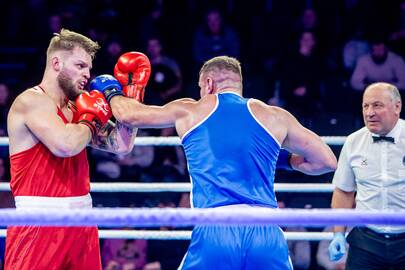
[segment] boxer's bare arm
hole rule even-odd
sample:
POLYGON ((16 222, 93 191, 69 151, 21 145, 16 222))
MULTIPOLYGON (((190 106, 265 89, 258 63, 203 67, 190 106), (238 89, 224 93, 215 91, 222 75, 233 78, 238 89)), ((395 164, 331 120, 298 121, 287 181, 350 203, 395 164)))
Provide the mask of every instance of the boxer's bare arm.
POLYGON ((25 91, 16 98, 10 109, 8 117, 8 129, 10 144, 10 154, 16 153, 30 148, 35 145, 38 141, 42 142, 54 155, 61 157, 67 157, 75 155, 84 149, 91 139, 91 132, 87 126, 79 124, 65 124, 57 114, 57 106, 49 97, 42 93, 30 89, 25 91))
POLYGON ((120 122, 113 123, 112 121, 109 121, 105 127, 100 130, 96 137, 92 140, 91 145, 94 148, 118 154, 126 154, 132 151, 134 144, 138 128, 133 128, 124 124, 120 122))
POLYGON ((118 96, 112 99, 110 103, 114 115, 117 120, 127 125, 142 128, 160 128, 177 126, 176 127, 179 136, 181 136, 184 130, 188 128, 193 120, 192 113, 198 106, 195 100, 187 98, 175 100, 163 106, 157 106, 145 105, 136 101, 136 100, 124 97, 118 96))
POLYGON ((282 145, 286 149, 293 153, 294 153, 289 161, 294 169, 307 174, 322 174, 334 170, 336 167, 336 158, 330 148, 323 142, 319 136, 304 127, 297 121, 295 117, 285 110, 281 108, 273 106, 269 106, 262 102, 254 99, 250 101, 249 105, 257 119, 258 119, 282 145))
POLYGON ((283 114, 284 122, 287 126, 287 135, 282 146, 291 152, 299 155, 293 155, 290 162, 294 169, 310 175, 316 175, 334 171, 337 165, 337 161, 335 156, 329 146, 324 143, 320 137, 313 132, 301 125, 296 118, 286 111, 284 111, 283 114))

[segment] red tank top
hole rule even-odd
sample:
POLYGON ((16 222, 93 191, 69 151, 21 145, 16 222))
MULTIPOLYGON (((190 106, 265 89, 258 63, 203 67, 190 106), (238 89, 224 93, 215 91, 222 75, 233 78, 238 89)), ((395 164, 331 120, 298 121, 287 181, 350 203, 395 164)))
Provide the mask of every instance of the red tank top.
MULTIPOLYGON (((64 158, 55 156, 43 143, 39 142, 31 148, 10 156, 11 178, 10 185, 14 196, 35 196, 58 197, 62 197, 81 196, 89 193, 90 188, 89 165, 85 149, 75 156, 64 158)), ((58 107, 58 115, 65 123, 69 122, 58 107)))

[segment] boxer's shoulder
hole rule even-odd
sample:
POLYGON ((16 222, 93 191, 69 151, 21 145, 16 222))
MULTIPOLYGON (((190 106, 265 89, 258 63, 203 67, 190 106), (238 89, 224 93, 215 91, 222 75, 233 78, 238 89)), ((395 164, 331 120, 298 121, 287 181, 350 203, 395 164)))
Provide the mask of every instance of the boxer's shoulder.
POLYGON ((54 110, 56 109, 56 105, 49 96, 45 93, 36 89, 37 88, 28 88, 16 97, 11 107, 11 111, 15 110, 17 112, 24 112, 31 109, 36 108, 41 108, 46 110, 48 108, 54 110))

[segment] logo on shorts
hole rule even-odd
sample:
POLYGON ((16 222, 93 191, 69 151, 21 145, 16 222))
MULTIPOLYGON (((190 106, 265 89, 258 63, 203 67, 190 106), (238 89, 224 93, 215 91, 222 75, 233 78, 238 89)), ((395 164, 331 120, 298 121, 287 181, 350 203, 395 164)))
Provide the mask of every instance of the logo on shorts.
POLYGON ((367 160, 367 158, 362 158, 361 165, 362 166, 367 166, 368 165, 367 160))
POLYGON ((98 110, 102 111, 105 116, 107 116, 109 111, 109 107, 107 103, 101 98, 97 98, 96 101, 93 106, 97 108, 98 110))

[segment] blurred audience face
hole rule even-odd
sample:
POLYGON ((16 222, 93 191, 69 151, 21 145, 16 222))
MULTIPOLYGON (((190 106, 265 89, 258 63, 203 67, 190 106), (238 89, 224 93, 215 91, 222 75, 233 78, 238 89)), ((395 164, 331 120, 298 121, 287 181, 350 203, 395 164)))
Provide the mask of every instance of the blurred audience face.
POLYGON ((376 64, 380 64, 384 63, 387 57, 388 53, 388 51, 384 43, 377 43, 372 45, 371 54, 373 60, 376 64))
POLYGON ((157 39, 153 38, 153 39, 148 40, 147 49, 148 53, 152 60, 153 59, 159 57, 161 54, 162 47, 160 41, 157 39))
POLYGON ((401 109, 401 101, 394 99, 392 95, 390 90, 388 90, 386 84, 378 83, 380 84, 374 84, 368 87, 365 91, 363 97, 363 115, 364 121, 366 126, 372 133, 380 135, 385 135, 393 129, 399 118, 400 113, 401 109))
POLYGON ((4 105, 8 105, 7 104, 10 93, 10 91, 7 85, 4 84, 0 84, 0 106, 4 105))
POLYGON ((303 32, 300 39, 300 53, 306 56, 311 54, 316 44, 316 41, 313 33, 311 32, 303 32))
POLYGON ((217 10, 213 10, 213 11, 208 12, 207 17, 207 24, 209 29, 212 34, 218 34, 221 32, 222 24, 222 19, 221 15, 217 10))

